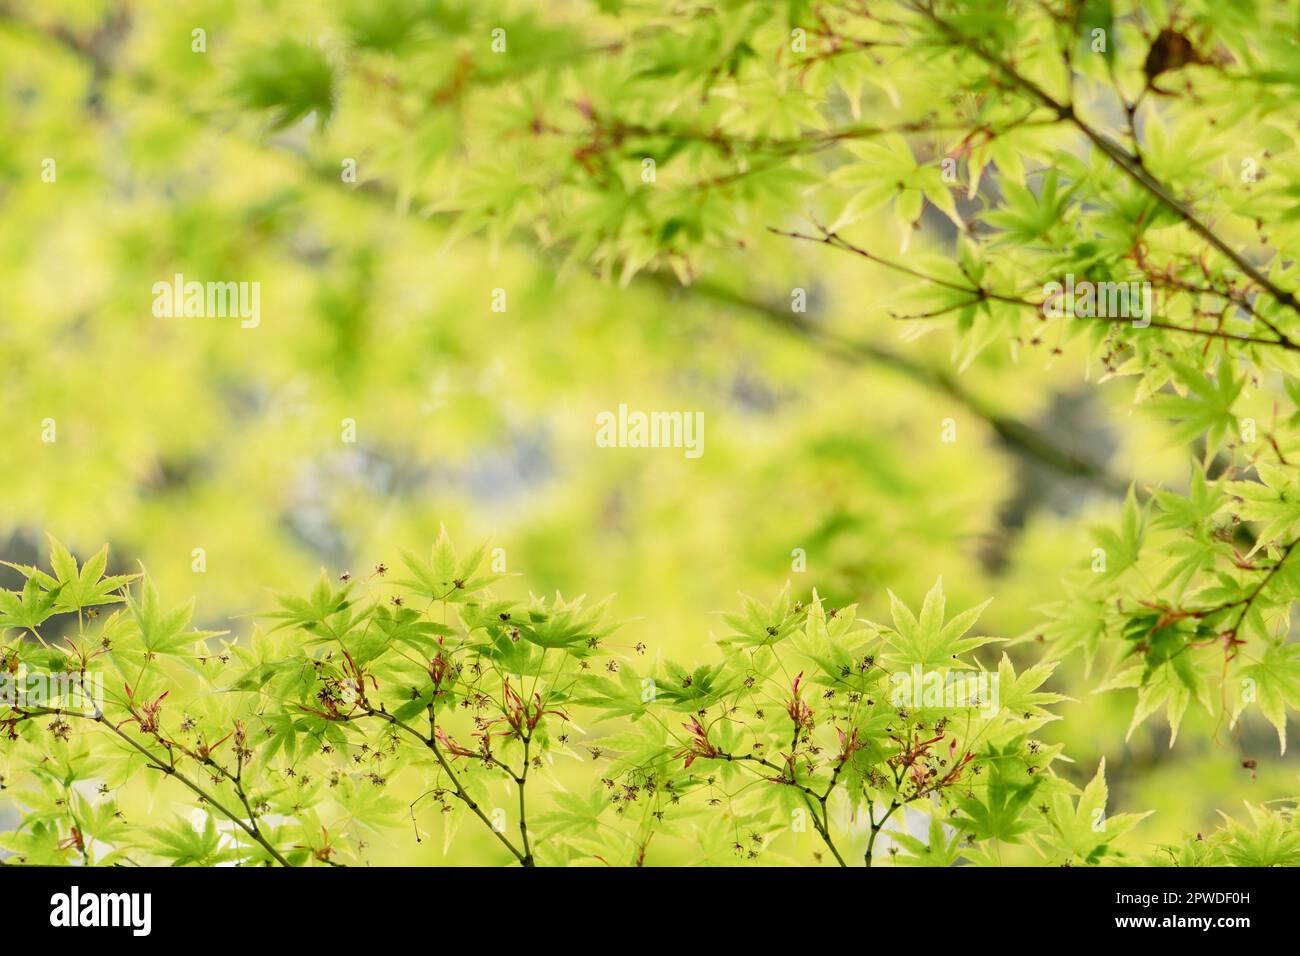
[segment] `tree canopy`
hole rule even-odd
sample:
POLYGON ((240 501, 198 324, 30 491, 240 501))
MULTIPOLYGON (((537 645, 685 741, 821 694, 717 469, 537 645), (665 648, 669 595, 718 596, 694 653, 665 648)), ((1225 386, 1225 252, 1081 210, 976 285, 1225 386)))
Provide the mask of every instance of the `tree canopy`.
POLYGON ((1300 216, 1300 12, 1269 0, 800 0, 757 2, 351 0, 335 3, 0 1, 0 360, 4 657, 10 676, 70 671, 104 689, 91 709, 9 703, 0 760, 9 815, 0 846, 28 862, 528 863, 1298 863, 1294 756, 1286 730, 1300 699, 1291 605, 1300 597, 1300 216), (600 441, 599 421, 626 408, 701 422, 702 454, 600 441), (982 699, 944 697, 969 677, 982 699))

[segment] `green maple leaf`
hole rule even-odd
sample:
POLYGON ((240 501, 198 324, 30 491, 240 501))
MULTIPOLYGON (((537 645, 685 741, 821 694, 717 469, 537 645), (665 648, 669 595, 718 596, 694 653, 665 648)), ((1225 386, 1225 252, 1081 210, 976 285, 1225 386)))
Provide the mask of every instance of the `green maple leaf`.
POLYGON ((1250 826, 1223 815, 1226 821, 1223 854, 1231 865, 1251 867, 1300 866, 1300 828, 1297 828, 1295 819, 1246 803, 1251 820, 1250 826))
POLYGON ((597 647, 601 639, 616 629, 618 624, 605 622, 605 613, 611 598, 605 599, 589 607, 585 606, 585 596, 567 602, 558 594, 548 607, 545 601, 535 597, 525 612, 512 619, 520 634, 528 642, 547 649, 563 648, 583 656, 597 647))
POLYGON ((1135 708, 1125 739, 1129 739, 1136 728, 1164 705, 1171 732, 1169 746, 1173 748, 1183 718, 1191 702, 1197 701, 1211 714, 1214 708, 1208 666, 1189 651, 1188 642, 1191 637, 1176 624, 1152 630, 1149 616, 1142 616, 1131 624, 1131 631, 1149 646, 1141 659, 1119 669, 1098 688, 1098 692, 1122 688, 1136 688, 1138 692, 1135 708))
POLYGON ((711 706, 736 688, 740 679, 725 676, 726 664, 701 665, 690 671, 668 660, 665 664, 666 679, 657 685, 656 699, 680 710, 695 710, 711 706))
POLYGON ((108 555, 108 546, 104 546, 78 569, 76 560, 58 540, 49 535, 51 548, 50 561, 58 582, 62 587, 57 605, 62 609, 71 610, 94 606, 121 602, 124 598, 116 592, 125 585, 138 578, 139 574, 104 577, 108 555))
MULTIPOLYGON (((118 813, 118 806, 110 800, 103 800, 95 806, 78 793, 73 800, 73 814, 84 836, 108 845, 119 843, 130 831, 130 827, 118 813)), ((96 864, 105 865, 107 861, 97 857, 96 864)))
POLYGON ((31 820, 25 827, 0 834, 0 846, 12 852, 18 862, 32 865, 55 866, 67 866, 74 851, 65 844, 65 836, 53 820, 31 820))
POLYGON ((941 814, 930 814, 927 840, 922 840, 902 831, 890 831, 888 835, 894 844, 908 851, 895 858, 895 865, 914 867, 945 867, 954 865, 962 855, 962 834, 945 826, 941 814))
POLYGON ((1179 532, 1179 536, 1165 551, 1172 561, 1169 569, 1157 585, 1158 591, 1170 584, 1174 584, 1174 594, 1179 597, 1197 576, 1213 570, 1221 553, 1230 551, 1230 547, 1216 537, 1217 527, 1215 517, 1230 500, 1220 482, 1208 482, 1203 468, 1198 464, 1193 467, 1187 495, 1183 496, 1163 490, 1154 491, 1153 498, 1161 512, 1152 520, 1152 527, 1179 532))
POLYGON ((796 642, 800 651, 818 665, 819 673, 814 673, 812 678, 815 682, 829 686, 839 684, 845 671, 853 672, 858 654, 867 642, 877 636, 877 632, 865 622, 857 620, 857 605, 850 605, 839 608, 829 615, 815 589, 807 610, 805 627, 796 642))
POLYGON ((287 627, 297 627, 323 639, 334 639, 347 630, 352 621, 348 620, 331 623, 333 618, 348 610, 353 603, 349 597, 351 583, 336 591, 327 573, 322 568, 317 585, 307 599, 291 595, 281 595, 277 597, 282 610, 263 614, 268 618, 283 621, 274 630, 287 627))
MULTIPOLYGON (((347 777, 330 790, 331 797, 355 820, 363 827, 374 829, 397 826, 403 813, 407 809, 407 805, 393 796, 386 788, 377 786, 369 782, 347 777)), ((308 800, 301 798, 305 804, 308 800)))
POLYGON ((1243 501, 1237 513, 1242 520, 1260 522, 1262 526, 1257 536, 1251 555, 1269 543, 1280 538, 1290 539, 1300 521, 1300 472, 1259 461, 1255 467, 1261 481, 1257 482, 1241 481, 1229 482, 1225 489, 1243 501))
POLYGON ((394 582, 425 598, 462 604, 473 594, 487 587, 505 575, 482 568, 487 552, 487 544, 482 545, 464 558, 459 558, 444 526, 432 548, 429 560, 423 561, 409 552, 403 552, 403 562, 412 577, 394 582))
POLYGON ((1047 842, 1050 851, 1064 856, 1069 860, 1094 865, 1101 862, 1103 857, 1112 852, 1109 845, 1114 840, 1134 827, 1149 814, 1123 814, 1107 817, 1105 812, 1108 796, 1108 789, 1105 778, 1105 760, 1103 757, 1096 773, 1076 802, 1067 792, 1054 795, 1049 820, 1054 832, 1047 842))
POLYGON ((202 829, 197 829, 187 820, 178 817, 171 826, 153 831, 153 851, 174 866, 210 866, 234 858, 235 850, 223 849, 221 845, 222 837, 211 815, 206 815, 202 829))
POLYGON ((1058 661, 1049 661, 1030 667, 1017 676, 1010 658, 1004 653, 998 665, 998 704, 1008 712, 1017 715, 1024 715, 1055 720, 1060 718, 1043 709, 1048 705, 1069 699, 1063 695, 1049 692, 1042 692, 1037 689, 1048 679, 1057 667, 1058 661))
POLYGON ((187 630, 191 622, 195 606, 194 599, 169 609, 164 609, 157 591, 151 580, 146 578, 141 589, 141 595, 138 599, 128 596, 128 604, 137 628, 140 647, 147 658, 156 655, 189 656, 193 654, 196 643, 226 632, 187 630))
POLYGON ((53 605, 56 613, 71 612, 83 608, 120 602, 124 599, 115 592, 140 576, 136 575, 103 576, 107 563, 108 551, 107 544, 79 568, 75 559, 61 543, 51 535, 47 535, 50 545, 50 559, 52 575, 35 567, 8 562, 0 562, 22 573, 29 581, 34 579, 42 588, 52 591, 58 589, 58 599, 53 605))
POLYGON ((1103 551, 1105 561, 1104 570, 1096 572, 1098 581, 1114 580, 1137 563, 1144 539, 1147 508, 1138 506, 1134 489, 1131 485, 1126 496, 1122 518, 1118 529, 1106 526, 1092 528, 1094 538, 1103 551))
MULTIPOLYGON (((1281 753, 1285 753, 1287 741, 1287 708, 1300 706, 1300 644, 1270 643, 1257 661, 1242 667, 1240 677, 1253 682, 1253 699, 1260 710, 1277 731, 1281 753)), ((1251 694, 1243 692, 1238 699, 1233 717, 1234 723, 1251 701, 1251 694)))
POLYGON ((1231 362, 1220 362, 1214 377, 1179 363, 1172 363, 1173 383, 1182 394, 1163 394, 1150 399, 1148 409, 1177 422, 1170 440, 1176 444, 1188 444, 1205 435, 1207 461, 1218 450, 1229 431, 1236 428, 1236 418, 1232 412, 1232 407, 1240 395, 1246 379, 1236 374, 1231 362))
POLYGON ((439 638, 455 635, 456 631, 450 626, 423 619, 421 613, 409 607, 390 607, 379 604, 374 610, 372 621, 382 637, 382 645, 393 644, 405 645, 429 656, 437 649, 439 638))
POLYGON ((646 686, 630 667, 621 667, 617 675, 617 681, 598 675, 587 675, 580 684, 576 702, 581 705, 595 707, 609 717, 628 717, 634 722, 645 715, 651 701, 646 700, 646 686))
POLYGON ((537 824, 541 829, 539 839, 544 840, 560 835, 585 836, 593 834, 599 826, 600 817, 609 805, 608 797, 597 788, 592 788, 585 793, 561 792, 555 795, 553 801, 554 809, 537 817, 537 824))
POLYGON ((615 775, 629 771, 642 771, 648 768, 671 770, 682 765, 680 760, 673 760, 673 756, 680 748, 663 724, 653 721, 633 722, 617 733, 601 737, 597 742, 602 750, 614 756, 609 768, 609 774, 615 775))
POLYGON ((1161 512, 1153 521, 1153 526, 1175 530, 1198 529, 1207 526, 1228 501, 1228 497, 1219 482, 1209 482, 1204 468, 1198 464, 1193 464, 1186 497, 1160 488, 1153 492, 1153 497, 1161 512))
POLYGON ((722 618, 734 631, 719 642, 728 646, 750 648, 774 644, 785 639, 795 632, 801 622, 801 615, 793 609, 788 582, 771 605, 766 605, 747 595, 741 595, 742 614, 723 614, 722 618))
POLYGON ((952 821, 977 839, 991 839, 1015 843, 1035 826, 1035 821, 1025 813, 1044 779, 1043 775, 1029 775, 1021 765, 1018 756, 1023 740, 1019 738, 1007 743, 1003 749, 992 746, 982 755, 991 767, 990 777, 984 791, 958 797, 957 803, 960 814, 952 821))
POLYGON ((281 129, 312 113, 316 114, 318 127, 322 127, 330 121, 334 107, 334 69, 318 47, 283 38, 270 47, 252 51, 241 60, 233 87, 234 96, 247 108, 273 112, 273 129, 281 129))
POLYGON ((999 239, 1021 245, 1033 245, 1046 236, 1067 218, 1067 210, 1071 197, 1081 184, 1077 183, 1064 192, 1059 191, 1057 170, 1051 168, 1044 177, 1040 191, 1037 196, 1027 188, 1009 180, 1003 182, 1005 202, 998 209, 983 217, 986 223, 1003 231, 999 239))
POLYGON ((913 614, 893 592, 889 592, 894 629, 882 629, 887 644, 892 650, 891 661, 902 668, 918 664, 923 668, 947 664, 974 649, 1000 639, 988 637, 964 637, 990 602, 988 600, 959 614, 945 623, 945 598, 940 578, 925 597, 919 617, 913 614))
POLYGON ((1090 674, 1098 651, 1108 631, 1108 612, 1106 602, 1088 594, 1079 592, 1078 588, 1066 582, 1067 600, 1051 604, 1042 609, 1049 620, 1043 635, 1045 639, 1050 641, 1053 652, 1063 657, 1078 647, 1084 651, 1085 674, 1090 674))
POLYGON ((26 628, 35 633, 35 629, 57 611, 57 600, 63 585, 55 583, 51 590, 42 589, 39 579, 33 575, 27 579, 21 593, 6 590, 0 591, 0 627, 26 628))

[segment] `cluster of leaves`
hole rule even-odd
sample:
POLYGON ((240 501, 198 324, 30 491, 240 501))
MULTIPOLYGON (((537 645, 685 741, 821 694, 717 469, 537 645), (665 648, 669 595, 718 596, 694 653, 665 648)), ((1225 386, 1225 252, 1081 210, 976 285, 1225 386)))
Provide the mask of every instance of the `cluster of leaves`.
POLYGON ((336 150, 364 147, 365 133, 430 125, 438 131, 424 147, 442 160, 467 159, 413 186, 379 146, 364 151, 385 182, 390 168, 400 190, 427 189, 430 208, 455 212, 460 227, 506 238, 518 229, 582 263, 628 280, 642 269, 670 268, 688 282, 723 249, 759 244, 765 232, 802 215, 818 226, 813 238, 920 280, 909 319, 957 325, 963 363, 996 340, 1054 349, 1081 335, 1110 374, 1139 375, 1150 392, 1170 381, 1177 360, 1200 369, 1205 339, 1227 342, 1267 364, 1294 362, 1298 300, 1288 290, 1295 239, 1296 133, 1287 107, 1294 102, 1296 19, 1283 7, 1189 2, 1172 11, 1156 0, 1030 2, 994 0, 893 0, 887 3, 687 4, 664 16, 629 10, 564 26, 569 39, 550 56, 540 55, 536 25, 493 11, 460 23, 463 58, 446 64, 438 81, 394 66, 392 56, 445 24, 425 14, 422 0, 397 0, 381 13, 343 21, 337 82, 363 90, 374 110, 363 127, 335 129, 326 141, 336 150), (1127 315, 1045 322, 1043 286, 1070 274, 1093 281, 1149 281, 1160 299, 1150 332, 1127 315), (874 238, 882 211, 898 223, 904 252, 928 208, 948 219, 958 234, 943 252, 893 261, 852 241, 855 224, 874 238), (495 121, 483 128, 463 121, 490 102, 495 121), (496 23, 513 46, 491 47, 489 22, 496 23))
POLYGON ((644 647, 618 648, 604 602, 496 599, 486 548, 459 557, 444 534, 426 558, 406 553, 400 573, 380 565, 364 580, 325 577, 306 597, 287 596, 246 644, 191 628, 192 604, 167 609, 144 576, 104 576, 105 551, 81 565, 53 541, 50 572, 19 565, 28 582, 22 594, 6 592, 4 669, 16 679, 35 672, 70 673, 83 691, 55 701, 10 696, 2 718, 5 783, 23 818, 1 838, 13 861, 28 863, 347 864, 363 862, 374 839, 391 840, 406 815, 421 839, 419 814, 435 807, 450 837, 460 820, 475 820, 521 866, 599 859, 612 864, 644 864, 655 833, 689 828, 704 849, 764 860, 771 838, 811 826, 835 861, 847 864, 847 841, 870 863, 881 832, 894 841, 889 853, 905 864, 998 863, 1005 848, 1023 846, 1043 862, 1092 864, 1125 859, 1112 843, 1141 817, 1106 817, 1104 767, 1081 793, 1052 771, 1061 749, 1035 739, 1060 696, 1040 689, 1054 668, 1044 663, 1017 674, 1005 654, 991 675, 973 657, 994 638, 969 636, 981 607, 945 619, 944 594, 937 584, 916 616, 895 598, 892 627, 861 622, 854 608, 793 601, 786 591, 768 606, 749 599, 718 642, 723 662, 689 668, 660 659, 637 674, 644 647), (899 696, 897 678, 913 670, 982 677, 987 700, 899 696), (586 793, 538 787, 560 758, 583 749, 596 771, 586 793), (159 792, 167 813, 127 813, 123 796, 142 778, 159 792), (425 793, 408 808, 387 793, 388 781, 400 774, 417 774, 425 793), (908 809, 930 819, 928 840, 885 827, 908 809), (194 801, 189 817, 176 812, 182 795, 194 801))
MULTIPOLYGON (((650 680, 658 707, 626 710, 632 726, 602 742, 616 757, 606 783, 624 806, 643 802, 655 816, 692 793, 723 810, 730 826, 715 839, 729 839, 736 853, 752 857, 782 830, 810 826, 839 865, 860 854, 870 866, 888 821, 913 812, 912 830, 929 820, 927 839, 892 830, 889 853, 901 865, 999 864, 1006 848, 1022 846, 1036 862, 1094 864, 1124 858, 1111 844, 1142 818, 1124 814, 1106 820, 1104 767, 1082 793, 1052 771, 1062 748, 1039 740, 1035 732, 1056 718, 1046 709, 1063 698, 1040 689, 1055 667, 1045 662, 1018 674, 1006 654, 990 674, 972 653, 996 639, 968 636, 983 606, 945 619, 945 598, 940 583, 927 594, 919 615, 892 597, 892 627, 858 620, 856 607, 829 608, 815 595, 806 605, 783 593, 769 606, 747 598, 742 614, 724 616, 731 632, 718 640, 723 662, 689 669, 665 663, 650 680), (963 695, 939 691, 969 681, 963 695), (665 732, 676 742, 664 752, 665 732)), ((597 702, 611 704, 635 691, 637 679, 624 675, 621 684, 602 677, 597 702)))
POLYGON ((1224 823, 1209 835, 1197 834, 1180 845, 1164 847, 1149 861, 1156 865, 1189 866, 1239 866, 1262 867, 1300 865, 1300 829, 1297 825, 1297 807, 1289 800, 1285 805, 1274 808, 1246 804, 1246 821, 1224 815, 1224 823))
POLYGON ((1288 712, 1300 706, 1300 653, 1289 639, 1291 607, 1300 596, 1300 564, 1293 559, 1300 516, 1286 495, 1293 478, 1285 468, 1258 463, 1259 480, 1232 481, 1230 471, 1211 482, 1197 465, 1186 495, 1158 489, 1144 506, 1130 493, 1120 526, 1097 528, 1093 567, 1075 576, 1067 598, 1047 608, 1047 624, 1037 635, 1058 655, 1080 649, 1090 670, 1099 653, 1105 655, 1107 672, 1100 689, 1136 688, 1137 702, 1129 732, 1164 707, 1173 747, 1183 718, 1192 703, 1234 724, 1246 708, 1256 708, 1276 729, 1282 753, 1286 750, 1288 712))
MULTIPOLYGON (((471 50, 440 93, 466 105, 497 93, 504 74, 515 80, 494 124, 443 142, 469 159, 431 200, 432 208, 455 210, 460 228, 505 237, 523 228, 576 261, 628 280, 642 269, 669 268, 688 283, 724 248, 792 238, 810 240, 908 278, 904 307, 890 312, 914 331, 950 327, 963 367, 994 342, 1048 349, 1054 357, 1078 340, 1106 378, 1136 378, 1134 398, 1202 461, 1187 494, 1154 493, 1155 519, 1131 500, 1120 528, 1103 533, 1104 566, 1055 608, 1047 630, 1063 649, 1082 645, 1089 663, 1105 641, 1113 665, 1102 687, 1137 689, 1133 727, 1164 706, 1174 737, 1192 701, 1234 720, 1253 703, 1276 726, 1285 749, 1286 712, 1300 703, 1300 664, 1287 636, 1296 580, 1287 562, 1300 521, 1289 498, 1300 441, 1295 380, 1300 334, 1294 251, 1300 243, 1292 202, 1300 184, 1294 104, 1297 20, 1280 5, 1166 4, 1144 0, 1051 3, 926 0, 851 2, 698 6, 695 16, 592 21, 573 65, 471 50), (1153 291, 1150 315, 1053 313, 1049 283, 1144 283, 1153 291), (910 250, 913 233, 931 207, 948 220, 954 232, 941 250, 910 250), (896 221, 901 237, 897 257, 856 236, 877 236, 882 213, 896 221), (786 225, 799 216, 813 224, 807 231, 786 225)), ((389 30, 354 25, 339 80, 364 84, 410 123, 408 79, 378 64, 420 29, 418 8, 394 4, 389 30)))
MULTIPOLYGON (((279 622, 246 644, 210 644, 221 635, 191 629, 192 604, 165 610, 146 578, 133 594, 129 577, 102 578, 106 551, 79 569, 60 544, 53 543, 53 575, 28 566, 23 594, 5 592, 7 628, 20 628, 4 650, 8 669, 22 686, 28 672, 73 673, 85 691, 70 703, 12 700, 6 716, 6 765, 27 815, 5 844, 25 862, 84 860, 100 864, 141 857, 183 863, 336 862, 360 858, 371 830, 398 821, 405 808, 385 793, 386 778, 411 766, 424 771, 434 785, 426 795, 444 807, 452 796, 489 825, 480 791, 485 779, 507 772, 520 788, 550 745, 550 716, 564 717, 563 661, 581 665, 607 630, 600 609, 579 602, 483 603, 484 588, 499 576, 483 570, 484 550, 459 559, 443 536, 427 559, 404 556, 405 577, 379 593, 388 568, 378 567, 360 590, 346 573, 339 585, 324 578, 306 598, 285 597, 267 619, 279 622), (126 823, 114 797, 143 767, 179 782, 196 796, 206 822, 126 823), (51 617, 76 612, 77 627, 54 644, 40 630, 51 617), (95 605, 125 604, 100 621, 95 605), (463 744, 449 725, 469 721, 463 744), (76 785, 98 786, 98 798, 89 798, 76 785), (461 627, 442 622, 459 608, 461 627), (453 760, 469 764, 464 773, 453 772, 453 760), (417 746, 402 747, 403 735, 410 735, 417 746), (426 732, 409 722, 428 720, 426 732)), ((519 844, 497 835, 521 863, 533 863, 522 816, 519 844)))

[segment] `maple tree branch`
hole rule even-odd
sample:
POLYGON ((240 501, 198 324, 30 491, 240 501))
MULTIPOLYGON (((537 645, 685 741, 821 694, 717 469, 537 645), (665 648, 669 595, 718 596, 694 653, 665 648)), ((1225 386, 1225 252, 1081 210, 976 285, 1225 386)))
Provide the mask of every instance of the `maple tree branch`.
POLYGON ((455 794, 483 823, 496 838, 515 858, 522 865, 528 867, 534 866, 531 854, 522 852, 502 833, 496 828, 480 806, 466 790, 443 753, 438 746, 436 736, 426 737, 414 728, 382 709, 377 710, 367 707, 366 714, 379 718, 404 731, 420 742, 433 753, 439 764, 453 784, 455 794))
MULTIPOLYGON (((1167 186, 1152 175, 1139 158, 1079 116, 1073 103, 1062 103, 1002 58, 986 49, 982 44, 936 14, 929 3, 913 2, 911 8, 925 17, 956 43, 994 68, 1028 96, 1074 126, 1131 179, 1175 214, 1194 232, 1224 256, 1278 302, 1300 315, 1300 301, 1294 293, 1278 286, 1257 267, 1220 237, 1190 208, 1175 197, 1167 186)), ((1300 345, 1270 325, 1289 349, 1300 349, 1300 345)))
POLYGON ((106 728, 144 756, 151 767, 178 781, 200 797, 201 801, 205 802, 233 822, 282 866, 289 867, 293 866, 260 832, 254 823, 245 822, 241 817, 223 805, 210 794, 171 764, 162 761, 148 749, 116 726, 97 708, 94 714, 60 708, 39 708, 22 712, 21 719, 29 719, 36 716, 47 715, 65 717, 75 717, 95 723, 106 728))

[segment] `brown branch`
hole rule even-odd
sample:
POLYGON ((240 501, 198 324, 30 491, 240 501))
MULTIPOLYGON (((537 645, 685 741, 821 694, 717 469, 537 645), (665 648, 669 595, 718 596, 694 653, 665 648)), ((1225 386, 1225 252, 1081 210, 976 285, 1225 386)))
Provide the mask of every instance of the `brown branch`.
POLYGON ((531 867, 535 865, 530 853, 525 853, 516 848, 504 834, 498 831, 479 805, 466 790, 445 756, 438 747, 436 735, 426 737, 409 725, 382 709, 376 710, 367 706, 366 714, 377 717, 408 733, 433 753, 439 764, 453 784, 455 794, 484 824, 497 839, 515 858, 522 866, 531 867))
MULTIPOLYGON (((984 48, 982 44, 936 14, 929 3, 913 2, 911 8, 925 17, 957 44, 994 68, 1033 100, 1073 125, 1131 179, 1179 217, 1189 228, 1223 255, 1278 302, 1300 315, 1300 301, 1293 292, 1280 288, 1252 263, 1223 240, 1188 207, 1177 199, 1168 188, 1148 171, 1138 157, 1079 117, 1073 103, 1062 103, 1000 57, 984 48)), ((1288 348, 1297 349, 1299 345, 1270 325, 1288 348)))
POLYGON ((896 373, 924 387, 946 396, 989 425, 1006 448, 1062 474, 1087 481, 1109 492, 1123 494, 1129 482, 1112 474, 1102 465, 1061 445, 1049 434, 1018 419, 1003 414, 967 389, 948 370, 929 365, 870 341, 851 339, 779 306, 744 296, 724 286, 705 281, 694 282, 689 288, 682 288, 673 277, 660 273, 640 273, 637 281, 655 282, 677 294, 690 294, 723 303, 755 316, 778 329, 815 346, 834 359, 851 365, 872 364, 896 373))
POLYGON ((834 779, 825 794, 819 794, 815 791, 786 776, 785 771, 765 759, 751 754, 737 755, 726 753, 717 753, 714 758, 734 762, 747 762, 756 763, 778 774, 776 778, 764 778, 776 783, 793 787, 801 792, 812 818, 814 828, 841 867, 848 867, 830 835, 827 814, 827 801, 834 788, 834 779), (815 799, 822 813, 819 819, 817 808, 812 805, 815 799))
POLYGON ((289 867, 293 866, 260 832, 255 823, 247 823, 239 816, 219 802, 210 794, 169 763, 164 762, 106 718, 98 708, 92 714, 59 708, 42 708, 34 711, 24 711, 24 717, 28 718, 45 714, 67 717, 75 717, 94 722, 106 728, 143 755, 151 767, 180 782, 207 803, 238 826, 282 866, 289 867))
MULTIPOLYGON (((898 262, 881 257, 844 239, 836 233, 823 228, 823 236, 816 236, 769 227, 770 232, 790 238, 823 244, 848 252, 889 269, 903 273, 933 285, 971 295, 971 301, 958 304, 938 313, 893 317, 906 320, 928 319, 955 308, 977 304, 982 301, 994 301, 1041 311, 1046 303, 1011 294, 999 292, 982 287, 970 287, 931 276, 898 262)), ((1183 326, 1156 320, 1149 320, 1141 326, 1214 339, 1300 351, 1300 344, 1279 332, 1280 339, 1270 339, 1246 335, 1238 335, 1218 329, 1204 329, 1192 326, 1183 326)), ((1120 324, 1134 324, 1141 320, 1131 318, 1104 316, 1076 316, 1081 318, 1120 324)))

